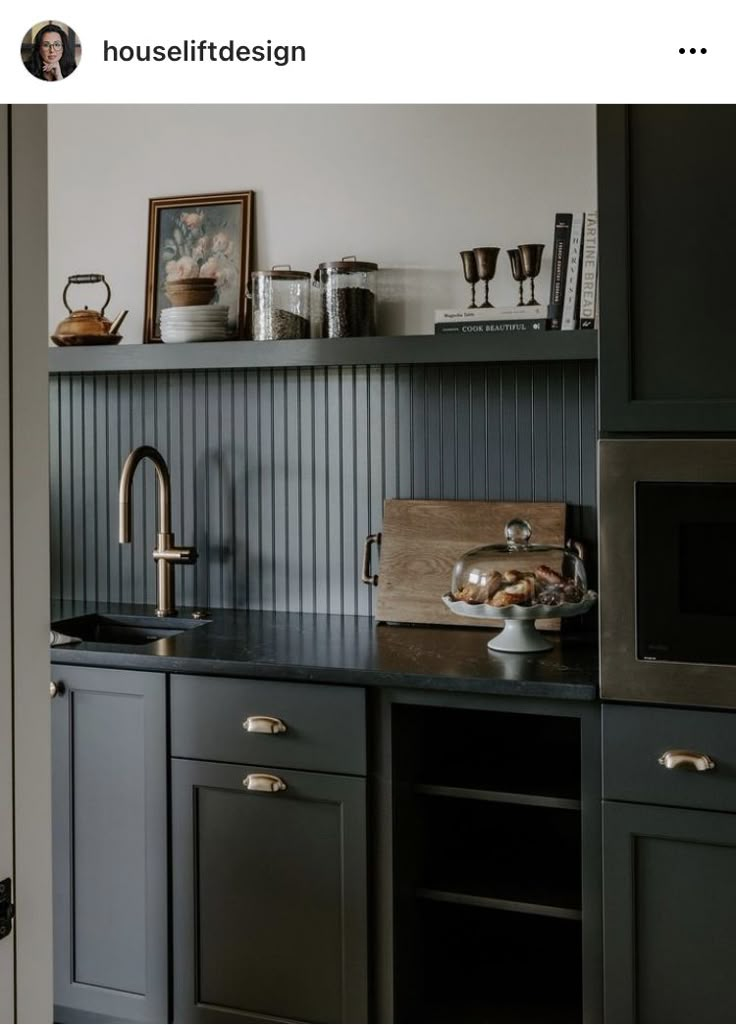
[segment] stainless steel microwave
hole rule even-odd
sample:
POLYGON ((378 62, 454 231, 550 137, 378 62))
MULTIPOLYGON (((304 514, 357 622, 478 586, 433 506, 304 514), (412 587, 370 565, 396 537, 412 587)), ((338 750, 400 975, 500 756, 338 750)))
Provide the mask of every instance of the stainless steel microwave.
POLYGON ((605 699, 736 708, 736 439, 604 439, 599 443, 600 601, 601 695, 605 699))

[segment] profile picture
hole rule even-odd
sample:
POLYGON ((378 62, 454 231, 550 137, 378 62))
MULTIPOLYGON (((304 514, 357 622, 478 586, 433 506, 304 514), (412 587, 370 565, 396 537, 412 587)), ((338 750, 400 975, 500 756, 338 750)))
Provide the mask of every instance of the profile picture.
POLYGON ((47 21, 33 25, 24 37, 21 46, 21 57, 28 72, 36 78, 50 82, 62 81, 73 74, 81 58, 81 46, 78 36, 70 26, 58 21, 47 21))

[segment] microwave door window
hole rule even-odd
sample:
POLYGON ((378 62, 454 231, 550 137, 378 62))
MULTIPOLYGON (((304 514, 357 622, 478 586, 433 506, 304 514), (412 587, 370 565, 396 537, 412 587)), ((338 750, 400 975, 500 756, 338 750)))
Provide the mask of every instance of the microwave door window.
POLYGON ((733 664, 736 657, 736 483, 680 483, 638 482, 636 490, 636 508, 637 650, 639 659, 712 664, 733 664))
MULTIPOLYGON (((679 606, 682 613, 689 616, 733 617, 736 623, 736 548, 730 549, 724 547, 724 523, 702 522, 684 522, 679 525, 679 543, 677 556, 679 568, 679 606)), ((731 531, 730 535, 736 543, 736 535, 731 531)), ((733 530, 735 523, 730 525, 733 530)))

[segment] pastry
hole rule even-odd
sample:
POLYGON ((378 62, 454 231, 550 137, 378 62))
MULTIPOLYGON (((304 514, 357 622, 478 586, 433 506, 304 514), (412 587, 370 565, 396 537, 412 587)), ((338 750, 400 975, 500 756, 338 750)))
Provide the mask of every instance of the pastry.
POLYGON ((489 601, 492 607, 500 608, 512 605, 524 605, 529 604, 533 601, 535 594, 535 586, 531 579, 526 578, 501 590, 489 601))
POLYGON ((556 571, 545 565, 540 565, 535 569, 534 574, 536 578, 540 583, 550 585, 558 585, 563 583, 563 577, 558 573, 556 571))
POLYGON ((581 601, 583 597, 583 591, 575 581, 569 579, 564 581, 562 592, 565 602, 577 603, 581 601))
POLYGON ((452 595, 453 600, 467 603, 468 604, 482 604, 486 599, 484 595, 484 589, 476 585, 466 585, 452 595))
POLYGON ((505 584, 515 584, 523 579, 524 575, 521 571, 513 569, 507 570, 503 573, 503 580, 505 584))
POLYGON ((497 571, 493 571, 488 581, 488 591, 487 600, 491 599, 499 590, 503 584, 503 579, 501 573, 497 571))
POLYGON ((503 575, 503 582, 506 584, 515 584, 521 581, 521 580, 534 577, 534 573, 529 571, 523 571, 511 569, 504 572, 503 575))
POLYGON ((469 604, 481 604, 489 600, 500 589, 502 582, 502 578, 500 572, 494 571, 490 577, 476 584, 470 583, 466 583, 458 592, 453 595, 453 599, 457 601, 463 601, 469 604))

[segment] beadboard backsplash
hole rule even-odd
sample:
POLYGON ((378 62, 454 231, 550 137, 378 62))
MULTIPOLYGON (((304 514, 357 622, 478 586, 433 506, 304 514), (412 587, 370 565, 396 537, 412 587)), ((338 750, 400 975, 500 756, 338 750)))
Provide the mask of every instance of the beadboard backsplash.
POLYGON ((176 568, 177 605, 227 607, 372 615, 372 588, 359 580, 364 535, 381 529, 383 498, 565 501, 570 505, 569 533, 594 547, 596 534, 596 412, 595 365, 593 361, 515 365, 379 366, 52 376, 50 380, 51 442, 52 597, 97 601, 152 603, 155 599, 153 551, 156 527, 155 476, 147 462, 139 467, 133 485, 133 545, 118 544, 118 478, 126 454, 144 442, 159 449, 169 465, 172 482, 172 521, 177 543, 197 546, 199 563, 176 568))

